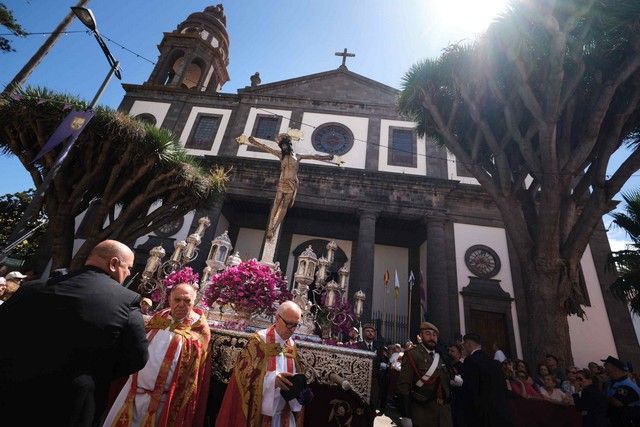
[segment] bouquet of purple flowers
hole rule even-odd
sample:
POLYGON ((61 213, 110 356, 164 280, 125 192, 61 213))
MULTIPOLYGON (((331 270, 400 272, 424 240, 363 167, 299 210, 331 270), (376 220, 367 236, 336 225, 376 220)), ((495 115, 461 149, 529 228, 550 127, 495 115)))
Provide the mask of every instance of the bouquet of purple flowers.
POLYGON ((164 293, 168 294, 173 287, 182 283, 189 283, 197 289, 198 286, 199 274, 194 272, 191 267, 185 267, 182 269, 174 271, 161 281, 164 286, 164 290, 161 288, 156 288, 150 295, 151 300, 156 304, 163 300, 164 293))
POLYGON ((265 313, 270 315, 275 312, 275 304, 291 299, 291 294, 288 290, 286 281, 280 273, 272 271, 269 267, 254 260, 250 260, 241 263, 212 276, 210 285, 205 293, 204 298, 207 305, 211 307, 215 302, 221 306, 230 304, 236 312, 248 312, 252 314, 265 313))

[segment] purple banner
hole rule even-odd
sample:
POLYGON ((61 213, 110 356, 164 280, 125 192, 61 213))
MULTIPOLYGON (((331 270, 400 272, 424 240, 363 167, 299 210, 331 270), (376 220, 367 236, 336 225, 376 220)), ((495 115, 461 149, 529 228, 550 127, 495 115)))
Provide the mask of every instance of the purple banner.
POLYGON ((68 138, 76 139, 91 119, 95 114, 95 111, 80 111, 72 110, 67 116, 51 136, 34 159, 33 162, 38 160, 68 138))

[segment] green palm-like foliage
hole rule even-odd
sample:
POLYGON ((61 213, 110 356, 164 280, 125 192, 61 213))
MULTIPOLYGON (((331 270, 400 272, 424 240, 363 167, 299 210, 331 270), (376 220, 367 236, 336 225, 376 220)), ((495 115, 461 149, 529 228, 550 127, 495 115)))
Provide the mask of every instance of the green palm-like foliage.
POLYGON ((417 132, 434 138, 454 155, 457 162, 475 177, 498 208, 522 269, 530 322, 539 326, 528 329, 530 348, 536 357, 559 346, 570 357, 566 314, 584 317, 582 290, 579 285, 579 269, 581 258, 600 219, 616 205, 612 200, 632 174, 640 168, 640 1, 634 0, 513 0, 508 8, 477 41, 450 46, 437 58, 424 60, 411 67, 404 77, 398 103, 402 113, 417 122, 417 132), (631 154, 612 172, 609 164, 612 154, 624 145, 631 149, 631 154))
MULTIPOLYGON (((54 267, 70 266, 76 216, 88 212, 81 233, 86 242, 74 256, 72 267, 81 264, 93 245, 110 237, 132 245, 137 238, 217 197, 224 189, 227 177, 226 171, 206 169, 179 144, 170 132, 142 123, 128 115, 108 108, 98 107, 95 116, 83 131, 44 198, 44 208, 49 219, 53 242, 54 267)), ((37 162, 31 161, 72 108, 86 109, 86 101, 64 94, 59 94, 43 88, 28 88, 9 98, 0 99, 0 150, 17 156, 31 175, 35 185, 39 185, 51 167, 61 148, 54 149, 37 162)))
POLYGON ((610 259, 611 265, 616 269, 618 276, 610 288, 613 294, 621 300, 627 302, 634 313, 640 314, 640 191, 635 191, 624 195, 623 198, 626 204, 625 212, 617 212, 611 215, 613 218, 613 224, 621 229, 625 230, 632 242, 625 250, 617 251, 612 253, 610 259))

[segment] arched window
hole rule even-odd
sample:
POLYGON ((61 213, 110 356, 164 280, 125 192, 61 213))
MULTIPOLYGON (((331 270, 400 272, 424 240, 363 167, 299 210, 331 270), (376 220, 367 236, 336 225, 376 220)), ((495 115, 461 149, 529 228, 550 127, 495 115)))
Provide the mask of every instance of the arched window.
POLYGON ((157 122, 155 116, 149 113, 144 113, 137 115, 135 118, 139 121, 150 125, 155 126, 157 122))
POLYGON ((188 89, 196 89, 200 82, 200 78, 202 77, 204 69, 204 65, 203 61, 198 58, 196 58, 188 65, 182 82, 182 86, 188 89))
POLYGON ((176 75, 181 71, 184 60, 184 51, 176 51, 170 55, 168 63, 168 68, 160 80, 160 84, 167 85, 172 83, 176 75))

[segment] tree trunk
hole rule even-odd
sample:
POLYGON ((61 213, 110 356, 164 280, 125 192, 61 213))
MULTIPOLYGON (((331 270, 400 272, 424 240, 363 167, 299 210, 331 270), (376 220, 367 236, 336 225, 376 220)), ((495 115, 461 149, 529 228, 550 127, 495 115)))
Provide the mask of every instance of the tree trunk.
POLYGON ((573 363, 568 326, 567 315, 563 307, 564 296, 560 290, 567 286, 563 279, 561 263, 557 267, 547 268, 536 267, 524 271, 523 279, 527 295, 528 311, 528 328, 526 352, 525 358, 531 363, 538 363, 544 360, 545 354, 552 354, 558 358, 561 366, 568 366, 573 363))
POLYGON ((52 271, 59 268, 70 268, 73 250, 75 231, 75 218, 70 214, 56 216, 50 223, 52 238, 52 271))

